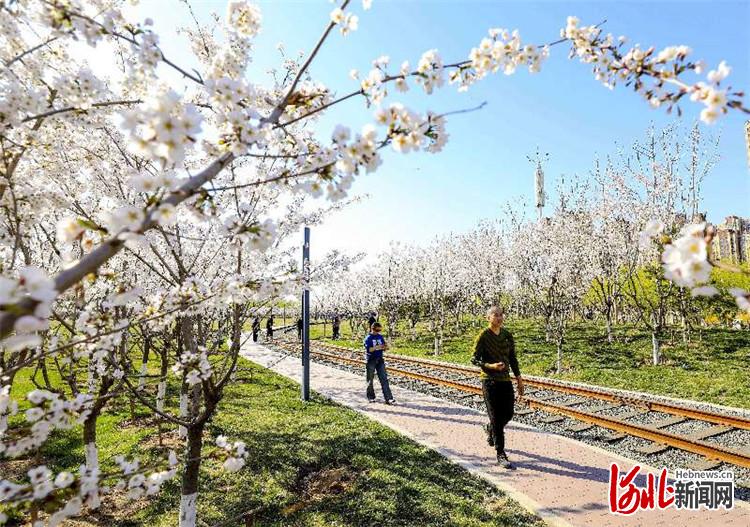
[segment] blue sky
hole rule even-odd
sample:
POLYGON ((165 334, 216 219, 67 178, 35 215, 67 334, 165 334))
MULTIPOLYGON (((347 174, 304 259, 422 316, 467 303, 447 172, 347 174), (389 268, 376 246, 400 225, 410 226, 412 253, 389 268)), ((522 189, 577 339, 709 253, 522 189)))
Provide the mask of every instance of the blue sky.
MULTIPOLYGON (((480 219, 500 216, 502 203, 524 196, 531 202, 533 193, 533 167, 525 158, 538 147, 551 154, 546 170, 548 183, 562 175, 587 175, 596 156, 604 157, 642 137, 651 123, 660 128, 674 121, 664 110, 652 109, 638 96, 622 86, 611 92, 595 81, 588 66, 567 58, 569 47, 565 44, 552 48, 552 54, 538 75, 519 70, 514 76, 494 75, 461 94, 451 85, 428 97, 414 84, 408 94, 391 93, 389 101, 400 101, 417 110, 449 111, 488 103, 482 111, 448 118, 449 144, 440 154, 386 152, 384 165, 374 174, 360 177, 352 191, 369 194, 370 198, 343 211, 313 232, 313 247, 320 251, 336 248, 377 252, 392 240, 425 242, 437 235, 468 230, 480 219)), ((722 58, 733 68, 729 81, 736 90, 750 87, 750 2, 695 1, 631 2, 388 1, 374 0, 371 11, 363 11, 359 0, 352 0, 353 9, 360 17, 359 30, 343 38, 337 31, 330 38, 311 68, 314 77, 342 95, 358 87, 347 75, 353 67, 366 74, 373 59, 387 54, 396 68, 405 59, 415 65, 423 51, 436 47, 446 62, 463 59, 492 26, 519 30, 524 41, 543 43, 557 39, 568 15, 577 15, 585 25, 607 20, 605 30, 646 47, 688 44, 695 59, 701 58, 714 68, 722 58)), ((263 29, 256 41, 256 54, 248 73, 251 82, 265 83, 268 68, 278 64, 277 42, 284 42, 288 54, 310 49, 318 39, 334 5, 326 1, 278 1, 258 2, 263 12, 263 29)), ((743 132, 745 115, 736 112, 704 130, 721 135, 720 160, 704 184, 704 208, 711 221, 720 221, 728 214, 750 215, 750 184, 743 132)), ((186 8, 177 1, 144 1, 137 11, 140 16, 153 16, 166 53, 180 62, 188 60, 181 38, 172 36, 174 27, 190 23, 186 8)), ((317 126, 321 133, 329 133, 340 121, 355 129, 372 120, 372 110, 366 109, 361 99, 353 99, 326 115, 317 126)), ((192 2, 198 18, 205 21, 212 10, 223 16, 225 2, 192 2)), ((684 125, 688 128, 698 116, 700 105, 684 103, 684 125)))

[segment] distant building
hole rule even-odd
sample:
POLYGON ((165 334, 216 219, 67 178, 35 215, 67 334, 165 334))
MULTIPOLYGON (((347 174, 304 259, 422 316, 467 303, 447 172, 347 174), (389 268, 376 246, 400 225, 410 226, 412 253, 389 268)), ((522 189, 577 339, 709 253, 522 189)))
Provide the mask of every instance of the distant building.
POLYGON ((720 260, 737 264, 748 262, 750 261, 750 220, 735 216, 727 216, 723 223, 716 226, 716 233, 712 242, 712 252, 714 260, 720 260))

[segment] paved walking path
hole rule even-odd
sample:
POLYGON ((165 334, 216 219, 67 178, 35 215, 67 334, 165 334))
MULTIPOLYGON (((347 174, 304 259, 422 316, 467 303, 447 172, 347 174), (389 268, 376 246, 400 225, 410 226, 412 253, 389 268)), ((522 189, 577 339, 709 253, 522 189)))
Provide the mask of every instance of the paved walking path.
MULTIPOLYGON (((682 511, 675 509, 641 511, 629 516, 612 515, 608 509, 609 467, 612 462, 618 462, 622 470, 630 470, 636 462, 592 446, 512 421, 506 428, 506 452, 519 468, 512 472, 496 465, 493 448, 487 445, 482 426, 487 420, 483 413, 448 401, 394 385, 392 390, 398 404, 393 406, 382 404, 382 393, 378 393, 380 403, 367 403, 364 393, 364 376, 313 362, 311 366, 311 386, 314 391, 336 402, 349 407, 431 448, 503 490, 523 506, 556 526, 659 526, 680 527, 690 524, 728 527, 750 526, 750 507, 741 501, 730 511, 682 511)), ((263 346, 250 343, 242 352, 245 357, 278 373, 298 381, 301 377, 301 366, 299 357, 286 357, 263 346)))

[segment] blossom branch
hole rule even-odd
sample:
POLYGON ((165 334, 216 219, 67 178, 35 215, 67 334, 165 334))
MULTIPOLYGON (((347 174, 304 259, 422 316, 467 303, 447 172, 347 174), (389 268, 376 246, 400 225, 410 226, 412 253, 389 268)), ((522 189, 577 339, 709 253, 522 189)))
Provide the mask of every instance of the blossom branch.
MULTIPOLYGON (((81 112, 87 112, 89 108, 73 107, 67 107, 65 108, 56 109, 40 114, 27 117, 22 120, 23 123, 38 119, 43 119, 55 115, 63 113, 76 111, 81 112)), ((90 107, 99 108, 114 106, 138 104, 144 102, 138 98, 134 100, 111 101, 92 103, 90 107)))

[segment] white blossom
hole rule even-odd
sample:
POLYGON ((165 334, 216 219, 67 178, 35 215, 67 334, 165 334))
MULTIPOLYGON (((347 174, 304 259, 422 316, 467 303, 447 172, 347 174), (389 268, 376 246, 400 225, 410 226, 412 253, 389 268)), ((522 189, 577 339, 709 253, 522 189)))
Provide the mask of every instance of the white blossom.
POLYGON ((254 37, 258 32, 260 28, 262 16, 258 7, 244 0, 230 0, 227 5, 226 25, 232 30, 245 37, 254 37))

